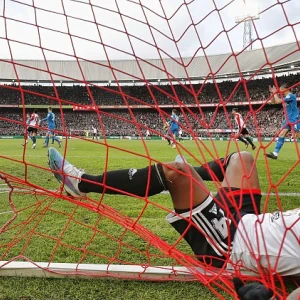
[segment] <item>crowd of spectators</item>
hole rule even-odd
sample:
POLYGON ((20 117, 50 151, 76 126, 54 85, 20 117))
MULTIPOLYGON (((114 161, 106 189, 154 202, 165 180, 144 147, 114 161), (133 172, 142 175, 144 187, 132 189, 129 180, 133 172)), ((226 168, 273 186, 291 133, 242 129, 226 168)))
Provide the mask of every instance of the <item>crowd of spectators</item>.
MULTIPOLYGON (((31 105, 37 105, 41 104, 48 105, 62 104, 67 105, 125 105, 129 104, 134 105, 174 105, 179 103, 190 104, 198 104, 217 103, 221 101, 228 102, 236 102, 266 100, 269 97, 268 86, 274 84, 273 78, 265 78, 263 79, 250 80, 244 83, 241 81, 224 81, 217 84, 212 83, 198 84, 191 85, 186 83, 170 85, 150 85, 112 86, 86 86, 82 85, 64 86, 58 86, 32 85, 24 85, 21 90, 16 84, 0 86, 0 105, 18 105, 22 104, 31 105)), ((300 81, 300 73, 292 75, 277 77, 278 83, 287 83, 292 86, 300 81)), ((299 95, 300 89, 298 85, 293 92, 299 95)))
MULTIPOLYGON (((68 134, 85 134, 86 131, 91 131, 93 126, 97 127, 101 135, 133 136, 144 135, 147 129, 150 129, 151 135, 160 135, 165 133, 163 124, 169 119, 170 111, 147 110, 146 109, 136 110, 129 111, 125 110, 100 110, 99 113, 67 110, 63 110, 63 114, 58 110, 54 110, 57 121, 57 129, 68 134)), ((195 109, 188 112, 185 110, 180 113, 180 121, 184 135, 189 136, 192 131, 195 135, 204 136, 207 129, 236 129, 236 125, 231 115, 231 107, 227 110, 219 109, 214 110, 210 109, 206 109, 201 111, 195 109)), ((244 117, 247 127, 254 136, 274 136, 280 127, 283 119, 283 109, 279 106, 268 106, 259 111, 250 112, 245 109, 241 109, 240 112, 244 117)), ((23 134, 25 126, 24 121, 23 112, 16 109, 3 109, 0 121, 0 135, 19 135, 23 134)), ((45 108, 44 111, 39 111, 40 118, 44 118, 47 113, 45 108)), ((44 134, 45 130, 40 130, 40 134, 44 134)))
MULTIPOLYGON (((204 85, 196 84, 192 86, 187 84, 180 85, 134 86, 122 86, 120 92, 119 87, 113 86, 98 87, 92 86, 58 86, 54 87, 38 85, 32 86, 24 85, 20 91, 17 85, 0 86, 0 106, 2 105, 0 119, 0 135, 19 135, 24 132, 25 124, 24 112, 19 108, 5 108, 4 105, 19 105, 23 103, 27 105, 55 105, 59 102, 63 104, 102 105, 124 105, 130 104, 134 105, 153 104, 163 105, 174 104, 198 104, 198 108, 182 109, 180 118, 184 134, 189 136, 191 132, 200 136, 204 134, 207 129, 232 129, 236 128, 230 113, 232 107, 225 105, 224 101, 242 102, 248 99, 245 92, 244 85, 236 81, 224 81, 216 85, 210 82, 204 85), (203 103, 224 104, 217 107, 200 107, 203 103)), ((98 114, 94 111, 90 112, 74 111, 67 109, 54 111, 57 117, 57 129, 69 134, 70 131, 83 133, 90 130, 92 126, 97 126, 102 135, 114 135, 129 136, 143 134, 148 127, 153 135, 164 133, 163 124, 169 117, 171 110, 147 109, 110 109, 101 107, 98 114)), ((254 111, 250 112, 245 106, 241 106, 241 112, 246 121, 246 125, 253 135, 274 136, 280 127, 283 117, 283 111, 281 106, 262 106, 254 105, 254 111)), ((272 78, 250 80, 246 85, 248 95, 252 101, 265 100, 269 97, 268 86, 273 84, 272 78)), ((300 82, 300 73, 291 75, 278 77, 280 83, 287 82, 290 86, 300 82)), ((300 93, 300 87, 296 85, 293 91, 298 97, 300 93)), ((46 115, 46 110, 38 112, 43 119, 46 115)), ((27 108, 27 112, 32 112, 33 109, 27 108)))

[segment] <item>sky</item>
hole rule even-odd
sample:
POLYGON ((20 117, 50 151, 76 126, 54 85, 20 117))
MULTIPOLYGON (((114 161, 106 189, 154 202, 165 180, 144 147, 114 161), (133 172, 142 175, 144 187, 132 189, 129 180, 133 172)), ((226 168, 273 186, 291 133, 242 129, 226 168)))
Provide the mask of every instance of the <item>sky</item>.
MULTIPOLYGON (((92 60, 110 60, 133 59, 137 57, 145 59, 165 57, 190 57, 196 55, 208 55, 240 51, 242 49, 244 24, 235 24, 235 17, 246 13, 243 0, 21 0, 17 1, 9 0, 0 0, 0 57, 8 59, 36 59, 57 60, 68 60, 76 57, 92 60)), ((260 19, 254 21, 253 38, 261 39, 253 44, 253 48, 266 47, 300 40, 300 0, 281 1, 277 0, 248 0, 252 7, 260 7, 260 19)))

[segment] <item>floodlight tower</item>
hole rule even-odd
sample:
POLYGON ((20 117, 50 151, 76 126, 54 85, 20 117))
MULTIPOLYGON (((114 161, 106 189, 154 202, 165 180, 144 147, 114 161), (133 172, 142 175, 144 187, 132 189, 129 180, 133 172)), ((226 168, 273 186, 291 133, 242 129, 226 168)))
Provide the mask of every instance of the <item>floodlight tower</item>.
POLYGON ((250 5, 250 4, 245 1, 247 0, 243 0, 243 6, 241 10, 241 15, 235 17, 235 23, 244 23, 243 42, 243 48, 247 48, 248 44, 251 50, 252 48, 252 40, 253 42, 252 35, 252 21, 260 19, 260 11, 259 6, 250 5))

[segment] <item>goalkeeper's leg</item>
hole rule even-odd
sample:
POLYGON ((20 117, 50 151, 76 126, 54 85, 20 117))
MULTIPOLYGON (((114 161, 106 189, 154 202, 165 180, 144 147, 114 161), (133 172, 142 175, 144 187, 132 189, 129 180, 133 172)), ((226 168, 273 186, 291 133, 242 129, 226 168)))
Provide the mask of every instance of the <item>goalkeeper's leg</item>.
POLYGON ((49 165, 57 180, 63 184, 66 191, 73 196, 83 196, 89 192, 112 194, 121 194, 136 197, 146 197, 154 195, 166 190, 170 191, 175 209, 185 209, 199 204, 208 197, 209 192, 204 182, 192 166, 182 162, 172 162, 164 164, 157 164, 139 169, 132 168, 105 172, 98 176, 86 174, 75 167, 65 160, 57 150, 53 148, 49 148, 48 153, 49 161, 49 165))
POLYGON ((65 189, 71 196, 82 196, 86 193, 93 192, 97 193, 118 194, 122 194, 131 196, 146 197, 157 194, 165 190, 169 190, 174 203, 174 207, 180 209, 196 205, 202 202, 209 194, 203 179, 221 181, 223 187, 245 188, 246 189, 259 188, 259 182, 253 158, 249 153, 245 152, 234 153, 225 158, 210 162, 200 167, 193 167, 186 163, 182 162, 172 162, 164 164, 156 164, 140 169, 133 168, 113 171, 108 171, 98 176, 86 174, 75 167, 65 160, 57 150, 53 148, 49 148, 48 152, 49 160, 49 165, 58 181, 64 184, 65 189), (190 201, 191 194, 193 199, 192 204, 190 201))

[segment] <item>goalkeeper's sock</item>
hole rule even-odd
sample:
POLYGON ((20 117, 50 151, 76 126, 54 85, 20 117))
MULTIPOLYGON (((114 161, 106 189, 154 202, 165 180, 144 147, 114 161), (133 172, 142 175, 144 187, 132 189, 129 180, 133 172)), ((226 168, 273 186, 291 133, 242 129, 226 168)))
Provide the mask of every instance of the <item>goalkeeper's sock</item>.
POLYGON ((96 193, 119 194, 125 194, 136 195, 142 197, 155 195, 167 189, 167 183, 163 169, 162 164, 158 164, 141 169, 129 169, 110 171, 103 173, 102 175, 96 176, 86 174, 82 174, 81 181, 78 185, 79 190, 84 193, 94 192, 96 193))
POLYGON ((278 154, 280 151, 285 141, 284 137, 278 137, 278 138, 275 149, 273 153, 275 156, 278 156, 278 154))
POLYGON ((208 181, 216 181, 221 182, 224 180, 224 176, 231 157, 235 152, 225 158, 221 158, 207 163, 199 167, 193 167, 203 180, 208 181))
POLYGON ((251 138, 249 136, 244 138, 249 142, 252 147, 254 147, 254 145, 251 138))

